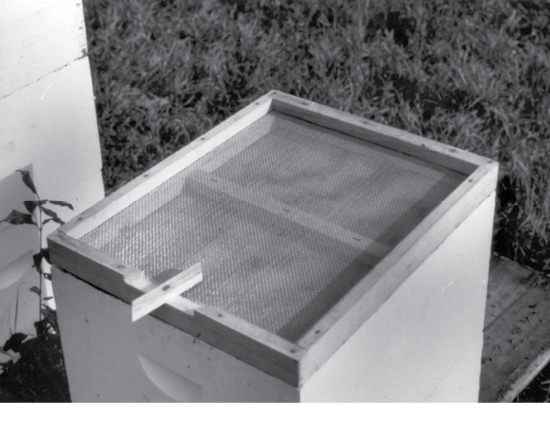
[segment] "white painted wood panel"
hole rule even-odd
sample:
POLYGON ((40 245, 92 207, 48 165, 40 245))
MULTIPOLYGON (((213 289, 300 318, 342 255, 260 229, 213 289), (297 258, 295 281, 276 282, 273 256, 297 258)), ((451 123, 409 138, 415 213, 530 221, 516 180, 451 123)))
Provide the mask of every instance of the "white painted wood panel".
POLYGON ((133 324, 131 320, 131 306, 54 267, 54 289, 58 302, 63 304, 58 311, 65 362, 71 390, 71 399, 75 402, 168 402, 177 401, 226 402, 253 402, 298 401, 298 391, 287 384, 151 316, 146 316, 133 324))
POLYGON ((30 288, 38 286, 38 274, 30 264, 25 267, 20 268, 23 272, 22 276, 12 283, 0 290, 0 345, 3 345, 13 332, 20 332, 35 335, 34 322, 38 320, 39 305, 38 300, 38 295, 30 291, 30 288), (15 317, 17 313, 17 321, 15 317))
POLYGON ((60 195, 101 168, 101 158, 88 58, 77 61, 6 98, 0 100, 0 114, 2 121, 0 128, 0 138, 6 138, 15 144, 15 154, 11 157, 0 157, 0 176, 6 176, 32 162, 36 186, 42 196, 60 195))
POLYGON ((42 10, 59 2, 58 0, 31 0, 19 1, 1 0, 0 5, 2 8, 3 12, 0 16, 0 28, 5 28, 26 18, 42 10))
POLYGON ((419 402, 451 397, 456 393, 461 401, 476 402, 478 397, 485 301, 489 269, 492 224, 495 196, 493 192, 402 285, 386 303, 332 356, 330 360, 309 379, 301 390, 301 401, 326 402, 419 402), (453 369, 457 365, 470 367, 471 371, 456 373, 453 369), (450 372, 462 378, 442 383, 450 372), (442 388, 460 389, 462 391, 434 390, 440 383, 442 388))
POLYGON ((0 98, 5 97, 26 86, 31 84, 70 63, 79 57, 83 57, 87 49, 85 27, 83 18, 81 1, 75 0, 41 1, 5 1, 0 4, 0 15, 4 16, 0 21, 0 98))
MULTIPOLYGON (((0 233, 0 269, 1 269, 20 257, 24 253, 31 249, 37 251, 39 238, 38 231, 34 226, 26 225, 20 225, 18 226, 10 225, 0 233)), ((32 265, 31 261, 28 266, 32 265)))
POLYGON ((38 296, 29 291, 30 287, 37 285, 38 277, 36 271, 31 268, 32 256, 35 251, 27 251, 16 259, 0 269, 0 339, 6 339, 14 332, 22 331, 23 327, 31 327, 38 316, 38 296), (24 305, 35 303, 35 307, 25 310, 24 305), (18 306, 14 306, 17 302, 18 306), (18 309, 22 309, 21 313, 18 309))
POLYGON ((470 347, 458 361, 454 365, 451 370, 429 395, 425 401, 429 403, 466 403, 477 402, 478 398, 473 396, 473 391, 471 387, 480 383, 480 370, 479 366, 480 356, 480 342, 483 343, 482 339, 471 344, 470 347))
MULTIPOLYGON (((13 209, 25 211, 22 201, 35 199, 33 195, 21 181, 21 175, 14 170, 30 168, 38 191, 43 198, 62 200, 72 203, 76 210, 59 209, 61 218, 68 219, 99 201, 104 195, 101 173, 101 158, 89 61, 85 55, 86 39, 82 2, 73 0, 0 0, 0 218, 4 218, 13 209)), ((36 228, 28 226, 12 226, 3 223, 0 227, 0 271, 17 261, 17 271, 8 273, 19 280, 3 280, 0 295, 0 344, 4 343, 14 327, 15 309, 18 313, 17 331, 34 334, 33 322, 38 319, 38 296, 28 289, 38 285, 38 274, 31 268, 32 260, 26 264, 20 260, 30 250, 38 250, 38 233, 36 228)), ((55 223, 45 227, 45 236, 56 228, 55 223)), ((51 294, 51 288, 46 284, 45 295, 51 294)))
POLYGON ((0 269, 0 290, 3 290, 18 282, 23 276, 29 268, 29 263, 32 262, 33 250, 30 250, 20 256, 16 259, 8 264, 4 267, 0 269))
MULTIPOLYGON (((24 200, 34 200, 35 196, 30 189, 28 189, 22 181, 21 174, 17 172, 13 172, 2 178, 0 176, 0 220, 5 218, 15 209, 21 212, 27 212, 24 206, 24 200)), ((2 221, 0 224, 0 233, 12 225, 2 221)), ((22 169, 30 172, 32 178, 32 165, 22 169)), ((0 268, 2 267, 1 263, 2 259, 0 257, 0 268)))

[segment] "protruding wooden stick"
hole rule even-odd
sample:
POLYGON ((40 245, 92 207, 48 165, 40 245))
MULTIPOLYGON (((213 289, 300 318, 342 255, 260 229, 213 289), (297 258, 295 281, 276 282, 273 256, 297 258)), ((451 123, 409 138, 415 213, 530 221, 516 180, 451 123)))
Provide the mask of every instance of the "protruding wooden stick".
POLYGON ((132 321, 134 322, 191 288, 202 281, 202 269, 200 262, 180 273, 136 299, 132 303, 132 321))

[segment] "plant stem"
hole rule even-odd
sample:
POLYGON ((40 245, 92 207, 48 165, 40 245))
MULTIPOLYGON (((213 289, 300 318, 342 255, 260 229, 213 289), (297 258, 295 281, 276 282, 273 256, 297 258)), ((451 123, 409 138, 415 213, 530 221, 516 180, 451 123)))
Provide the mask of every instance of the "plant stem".
POLYGON ((17 331, 18 310, 19 299, 20 287, 21 286, 18 282, 16 298, 15 311, 14 329, 14 333, 18 332, 17 331))
MULTIPOLYGON (((37 268, 39 275, 39 298, 38 305, 39 303, 38 322, 41 318, 42 296, 42 267, 41 269, 42 260, 37 264, 41 268, 37 268)), ((43 228, 42 219, 42 209, 39 205, 39 218, 37 222, 37 226, 39 230, 39 252, 43 251, 42 250, 42 232, 43 228)), ((36 194, 39 202, 41 200, 38 194, 36 194)))

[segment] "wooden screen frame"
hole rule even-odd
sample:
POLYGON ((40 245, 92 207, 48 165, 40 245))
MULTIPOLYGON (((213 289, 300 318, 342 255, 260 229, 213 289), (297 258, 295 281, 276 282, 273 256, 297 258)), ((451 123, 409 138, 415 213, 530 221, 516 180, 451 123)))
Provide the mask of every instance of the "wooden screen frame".
POLYGON ((154 311, 152 315, 282 380, 299 389, 338 349, 399 287, 436 249, 475 208, 496 189, 498 162, 334 109, 276 91, 271 91, 193 142, 136 178, 64 225, 48 237, 51 258, 54 265, 128 303, 156 286, 140 271, 78 240, 99 225, 213 150, 263 116, 273 110, 386 147, 465 174, 467 178, 437 207, 422 221, 295 344, 215 307, 202 307, 181 296, 154 311))

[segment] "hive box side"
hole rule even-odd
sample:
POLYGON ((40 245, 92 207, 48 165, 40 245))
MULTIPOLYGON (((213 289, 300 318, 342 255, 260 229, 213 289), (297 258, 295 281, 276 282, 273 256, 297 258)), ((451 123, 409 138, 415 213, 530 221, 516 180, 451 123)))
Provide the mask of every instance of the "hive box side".
POLYGON ((175 401, 244 402, 298 401, 298 393, 296 389, 283 382, 203 341, 151 316, 146 316, 134 323, 130 319, 132 306, 53 266, 54 290, 59 303, 58 315, 65 361, 70 387, 72 402, 171 402, 175 401))
MULTIPOLYGON (((212 152, 225 141, 271 110, 287 113, 316 124, 345 133, 460 172, 470 177, 463 183, 339 302, 300 340, 294 349, 300 352, 299 357, 294 356, 290 348, 283 353, 275 340, 270 348, 263 335, 251 339, 251 343, 261 346, 251 354, 248 345, 240 344, 242 339, 248 339, 254 330, 244 330, 237 343, 226 336, 228 332, 240 332, 240 326, 228 326, 215 318, 199 318, 202 322, 208 321, 209 327, 203 327, 183 313, 181 318, 177 317, 178 309, 165 304, 153 314, 161 318, 168 314, 168 321, 193 335, 202 331, 213 346, 226 345, 226 351, 244 360, 259 359, 263 362, 270 360, 272 355, 284 361, 284 370, 278 376, 276 371, 271 373, 294 385, 303 385, 340 347, 395 291, 429 256, 493 189, 496 182, 497 164, 485 158, 461 151, 335 110, 274 91, 261 98, 210 132, 85 212, 60 229, 68 236, 76 239, 90 231, 200 158, 212 152), (297 365, 299 380, 294 379, 294 365, 297 365)), ((143 280, 123 280, 137 289, 144 291, 143 280)), ((57 260, 53 254, 54 264, 73 272, 63 258, 57 260)), ((74 274, 93 284, 97 283, 96 279, 85 278, 85 270, 74 274)), ((58 238, 50 237, 53 251, 58 238)), ((238 319, 223 318, 234 322, 238 319)), ((97 261, 93 265, 102 265, 97 261)))
POLYGON ((498 165, 493 163, 478 169, 464 182, 437 208, 430 214, 359 283, 316 324, 304 336, 297 344, 309 351, 301 362, 300 385, 304 384, 308 378, 320 368, 323 364, 366 320, 374 315, 382 304, 386 302, 410 275, 423 265, 425 261, 458 226, 495 190, 498 171, 498 165))
MULTIPOLYGON (((245 361, 291 385, 298 385, 299 361, 303 355, 303 350, 294 344, 239 319, 215 309, 203 308, 199 309, 198 305, 187 299, 179 296, 151 312, 151 315, 177 328, 245 361)), ((100 289, 105 295, 112 295, 129 304, 142 294, 155 288, 154 284, 144 276, 142 272, 128 266, 114 258, 59 231, 48 238, 52 263, 100 289)), ((54 284, 57 279, 53 276, 54 284)))
POLYGON ((334 402, 366 402, 477 401, 483 337, 483 325, 490 255, 492 225, 495 197, 493 192, 482 203, 399 288, 357 332, 305 383, 300 393, 301 401, 334 402))

